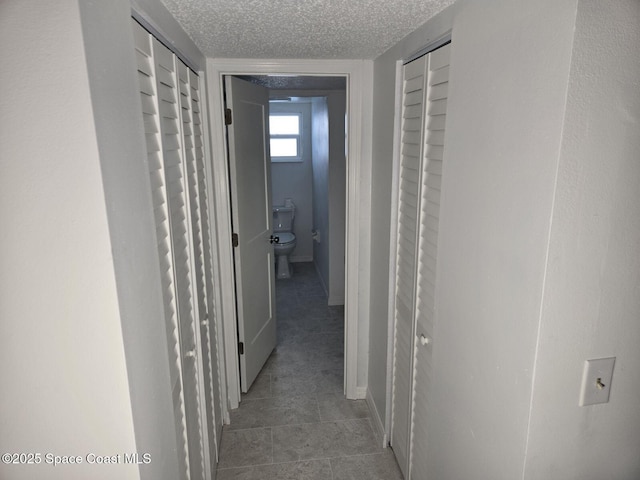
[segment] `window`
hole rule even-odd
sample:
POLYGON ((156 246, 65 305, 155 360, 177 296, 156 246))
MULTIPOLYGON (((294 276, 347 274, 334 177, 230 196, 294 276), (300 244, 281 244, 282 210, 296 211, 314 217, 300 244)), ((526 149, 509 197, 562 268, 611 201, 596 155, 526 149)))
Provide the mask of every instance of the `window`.
POLYGON ((270 115, 269 119, 270 141, 270 150, 272 162, 298 162, 302 161, 301 143, 302 120, 300 114, 294 113, 275 113, 270 115))

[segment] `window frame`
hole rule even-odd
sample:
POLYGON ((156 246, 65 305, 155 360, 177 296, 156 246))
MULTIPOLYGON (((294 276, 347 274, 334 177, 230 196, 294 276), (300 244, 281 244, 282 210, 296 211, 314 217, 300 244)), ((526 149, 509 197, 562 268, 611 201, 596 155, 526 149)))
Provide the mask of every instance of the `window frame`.
POLYGON ((298 134, 273 134, 269 131, 270 158, 272 163, 285 163, 289 162, 294 163, 299 162, 303 162, 303 144, 302 140, 303 130, 303 116, 301 112, 269 112, 269 118, 279 116, 298 117, 298 134), (275 156, 271 154, 271 139, 295 139, 297 147, 297 156, 275 156))

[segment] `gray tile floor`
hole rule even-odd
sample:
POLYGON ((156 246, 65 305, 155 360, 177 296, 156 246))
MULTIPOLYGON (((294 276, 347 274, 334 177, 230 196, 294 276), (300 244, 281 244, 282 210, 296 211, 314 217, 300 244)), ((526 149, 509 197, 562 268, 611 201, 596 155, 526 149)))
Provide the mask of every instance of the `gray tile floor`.
POLYGON ((247 394, 243 394, 240 408, 231 412, 231 424, 224 427, 217 475, 220 480, 402 480, 401 475, 390 449, 383 449, 374 435, 366 402, 346 400, 343 394, 344 307, 328 307, 325 293, 312 263, 294 263, 293 279, 276 281, 278 345, 247 394))

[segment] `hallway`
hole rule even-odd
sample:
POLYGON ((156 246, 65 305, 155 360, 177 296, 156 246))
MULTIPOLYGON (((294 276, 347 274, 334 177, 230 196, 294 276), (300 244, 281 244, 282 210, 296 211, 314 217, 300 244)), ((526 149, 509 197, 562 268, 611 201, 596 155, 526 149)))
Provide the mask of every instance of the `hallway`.
POLYGON ((272 480, 393 480, 402 478, 390 449, 382 449, 374 435, 366 402, 345 400, 343 393, 344 306, 328 307, 326 296, 313 263, 295 263, 293 279, 276 281, 278 344, 248 393, 243 396, 240 408, 231 412, 231 425, 224 426, 217 479, 272 480))

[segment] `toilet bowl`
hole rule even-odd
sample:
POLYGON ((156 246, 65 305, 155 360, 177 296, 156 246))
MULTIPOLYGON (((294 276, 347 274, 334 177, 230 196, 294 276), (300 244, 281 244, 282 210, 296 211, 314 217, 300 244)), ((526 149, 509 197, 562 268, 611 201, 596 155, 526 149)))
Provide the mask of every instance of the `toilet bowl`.
POLYGON ((285 204, 281 206, 274 206, 273 211, 274 222, 273 235, 278 237, 278 243, 274 243, 274 251, 276 258, 276 278, 283 279, 291 278, 291 268, 289 264, 289 256, 294 250, 296 246, 296 238, 293 232, 293 226, 295 215, 295 206, 290 199, 285 199, 285 204))
POLYGON ((274 245, 274 250, 276 257, 276 275, 278 279, 284 279, 291 278, 291 269, 289 261, 289 256, 294 250, 296 246, 296 239, 294 234, 290 232, 280 232, 276 234, 280 241, 274 245))

